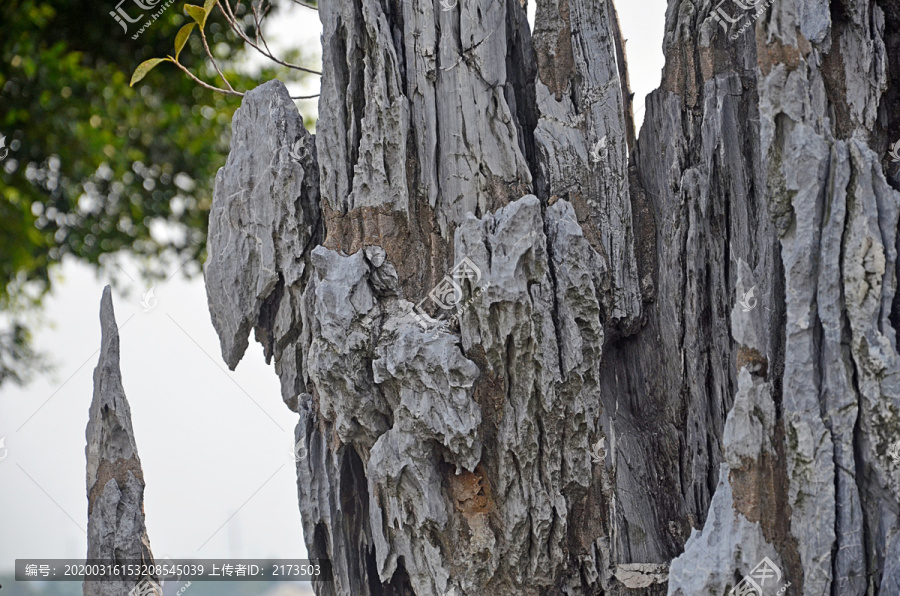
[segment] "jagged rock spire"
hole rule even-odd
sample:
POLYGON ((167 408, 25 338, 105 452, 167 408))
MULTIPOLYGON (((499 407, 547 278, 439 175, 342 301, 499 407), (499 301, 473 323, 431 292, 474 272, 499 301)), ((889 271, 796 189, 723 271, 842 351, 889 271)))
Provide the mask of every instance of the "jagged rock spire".
MULTIPOLYGON (((114 313, 110 287, 106 286, 103 293, 100 314, 102 337, 101 355, 94 371, 94 391, 86 434, 88 510, 88 559, 100 559, 112 562, 129 560, 151 563, 153 559, 145 525, 143 499, 145 485, 132 426, 130 409, 124 391, 119 364, 119 335, 114 313)), ((132 581, 84 582, 84 596, 125 596, 136 584, 132 581)))

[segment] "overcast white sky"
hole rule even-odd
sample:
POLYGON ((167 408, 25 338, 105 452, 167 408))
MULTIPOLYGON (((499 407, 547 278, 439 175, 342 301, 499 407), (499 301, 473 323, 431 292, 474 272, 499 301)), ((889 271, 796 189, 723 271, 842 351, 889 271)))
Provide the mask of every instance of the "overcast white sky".
MULTIPOLYGON (((146 482, 145 507, 149 537, 155 555, 176 558, 301 558, 305 556, 291 451, 296 416, 283 405, 274 369, 265 365, 259 346, 254 341, 235 373, 227 370, 221 359, 217 337, 210 322, 202 278, 185 279, 180 273, 155 289, 158 306, 146 313, 138 302, 146 289, 137 276, 137 268, 120 259, 130 291, 128 296, 114 292, 115 314, 120 325, 122 374, 146 482)), ((0 573, 12 570, 15 558, 83 558, 86 548, 85 431, 100 340, 99 305, 102 289, 107 282, 86 266, 68 260, 57 273, 59 279, 45 305, 45 318, 51 325, 37 333, 36 344, 56 362, 55 375, 41 377, 22 389, 6 385, 0 391, 0 438, 6 437, 7 458, 0 462, 0 573)), ((666 0, 642 0, 638 2, 618 2, 638 120, 643 120, 643 97, 658 85, 663 61, 661 48, 666 0)), ((301 42, 306 47, 319 47, 321 30, 317 14, 292 4, 287 16, 274 24, 271 36, 283 46, 301 42)), ((316 89, 291 89, 292 94, 305 94, 316 89)), ((301 110, 314 109, 315 102, 301 104, 301 110)))

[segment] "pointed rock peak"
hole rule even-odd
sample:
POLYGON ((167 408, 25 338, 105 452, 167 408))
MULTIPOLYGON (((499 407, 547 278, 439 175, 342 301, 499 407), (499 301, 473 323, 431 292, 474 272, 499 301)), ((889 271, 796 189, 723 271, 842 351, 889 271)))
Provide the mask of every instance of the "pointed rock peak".
POLYGON ((98 471, 105 461, 113 465, 120 460, 134 460, 139 472, 140 465, 131 420, 130 408, 125 395, 119 365, 119 335, 114 313, 110 287, 106 286, 101 302, 100 316, 102 335, 101 354, 94 372, 94 392, 86 434, 87 441, 88 481, 89 496, 98 478, 98 471))
POLYGON ((111 287, 108 285, 104 287, 101 302, 101 307, 100 314, 102 329, 105 335, 109 329, 108 326, 111 323, 115 332, 116 337, 118 334, 115 325, 115 317, 111 291, 111 287))
POLYGON ((101 354, 100 363, 106 362, 114 365, 118 369, 119 357, 119 334, 112 299, 111 289, 108 284, 103 291, 101 302, 100 317, 102 337, 101 344, 101 354))
MULTIPOLYGON (((101 355, 94 371, 94 390, 86 433, 88 512, 88 559, 127 560, 153 562, 145 526, 143 500, 144 480, 133 431, 130 410, 123 387, 119 365, 119 335, 114 313, 110 287, 106 286, 103 293, 100 312, 102 335, 101 355)), ((126 582, 85 582, 85 596, 102 596, 128 593, 134 586, 126 582)))

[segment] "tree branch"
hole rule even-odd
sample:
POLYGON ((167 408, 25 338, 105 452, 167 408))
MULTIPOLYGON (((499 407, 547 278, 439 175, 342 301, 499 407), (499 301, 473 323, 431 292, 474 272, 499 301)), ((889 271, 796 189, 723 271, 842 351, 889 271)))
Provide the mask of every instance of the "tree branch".
POLYGON ((237 22, 237 18, 227 0, 220 0, 217 4, 232 28, 246 43, 271 60, 280 65, 297 70, 321 76, 321 72, 301 66, 283 61, 275 57, 269 50, 264 38, 261 34, 261 23, 256 12, 255 8, 251 7, 257 26, 257 39, 262 39, 266 49, 261 48, 258 41, 256 43, 247 36, 243 29, 237 22))
POLYGON ((204 82, 192 73, 184 66, 177 61, 173 61, 174 64, 187 74, 190 78, 203 87, 210 90, 219 92, 228 95, 243 97, 244 93, 233 90, 219 88, 204 82))

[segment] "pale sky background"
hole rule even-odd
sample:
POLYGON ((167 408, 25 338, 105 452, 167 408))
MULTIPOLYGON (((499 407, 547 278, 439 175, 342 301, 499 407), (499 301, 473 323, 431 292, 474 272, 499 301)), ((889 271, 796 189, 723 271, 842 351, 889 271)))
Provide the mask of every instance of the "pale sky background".
MULTIPOLYGON (((202 277, 186 279, 181 272, 154 290, 158 306, 145 313, 139 302, 146 289, 135 264, 120 256, 125 294, 114 291, 114 306, 120 329, 122 375, 146 482, 145 499, 146 524, 155 556, 177 558, 305 558, 291 449, 296 416, 283 404, 274 368, 265 365, 260 347, 251 336, 250 347, 235 372, 228 371, 221 358, 218 340, 210 321, 202 277)), ((99 304, 103 286, 109 282, 89 267, 69 260, 56 272, 57 282, 45 303, 44 318, 47 323, 36 335, 36 346, 50 355, 56 372, 39 377, 25 387, 0 387, 0 438, 6 437, 7 458, 0 462, 0 573, 12 571, 15 558, 83 558, 86 548, 85 431, 92 394, 92 376, 100 347, 99 304)), ((663 62, 661 49, 666 0, 619 1, 617 7, 624 36, 638 127, 644 116, 644 96, 658 86, 663 62)), ((320 58, 320 25, 317 13, 288 2, 280 18, 270 23, 270 39, 277 48, 300 44, 320 58)), ((316 93, 316 78, 309 87, 291 88, 292 96, 316 93)), ((303 114, 315 109, 314 102, 300 102, 303 114)))

